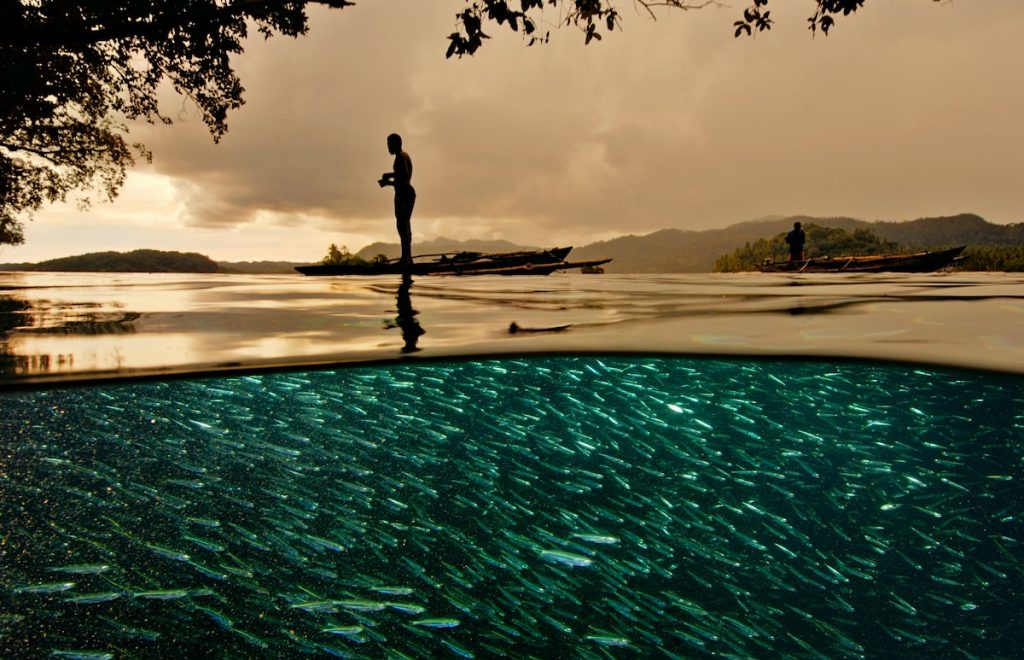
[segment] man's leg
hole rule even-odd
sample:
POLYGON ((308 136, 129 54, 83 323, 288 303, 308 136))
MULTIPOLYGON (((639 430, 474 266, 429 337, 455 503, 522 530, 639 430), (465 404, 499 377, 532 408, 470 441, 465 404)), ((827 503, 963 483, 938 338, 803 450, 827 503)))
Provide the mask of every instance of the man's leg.
POLYGON ((411 248, 411 226, 408 218, 397 218, 397 227, 400 240, 401 250, 401 263, 412 263, 411 248))
POLYGON ((401 259, 403 263, 412 263, 411 246, 412 241, 411 218, 415 202, 415 193, 409 194, 396 195, 395 203, 396 223, 400 241, 402 254, 401 259))

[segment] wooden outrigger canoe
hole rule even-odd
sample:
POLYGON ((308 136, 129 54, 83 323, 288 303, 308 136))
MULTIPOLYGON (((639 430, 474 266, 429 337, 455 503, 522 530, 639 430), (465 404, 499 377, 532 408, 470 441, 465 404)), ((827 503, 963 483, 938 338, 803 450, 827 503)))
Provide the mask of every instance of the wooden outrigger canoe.
POLYGON ((425 275, 481 275, 490 274, 513 275, 545 275, 555 271, 601 265, 612 259, 577 262, 569 262, 565 260, 572 248, 572 246, 544 250, 489 254, 476 252, 459 252, 417 256, 412 264, 404 265, 395 260, 375 263, 355 264, 320 264, 296 267, 297 271, 308 276, 375 275, 398 274, 425 275), (429 256, 434 259, 426 261, 429 256))
POLYGON ((487 269, 478 269, 466 271, 455 270, 451 271, 438 271, 429 273, 435 275, 547 275, 556 271, 597 267, 610 262, 611 258, 576 262, 562 262, 537 264, 529 263, 517 266, 506 266, 487 269))
POLYGON ((842 272, 933 272, 952 265, 965 258, 961 254, 967 246, 959 246, 951 249, 905 254, 861 256, 821 257, 789 262, 775 262, 767 259, 761 268, 762 272, 835 273, 842 272))

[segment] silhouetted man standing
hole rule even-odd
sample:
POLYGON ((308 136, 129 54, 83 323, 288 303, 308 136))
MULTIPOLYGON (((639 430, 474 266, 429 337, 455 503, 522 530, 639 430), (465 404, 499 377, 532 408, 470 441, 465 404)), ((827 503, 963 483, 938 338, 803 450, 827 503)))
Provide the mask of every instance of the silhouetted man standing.
POLYGON ((398 134, 392 133, 387 138, 387 145, 389 153, 395 156, 392 172, 384 173, 378 182, 381 187, 392 185, 395 189, 394 205, 397 228, 401 245, 401 264, 412 264, 411 245, 412 240, 411 223, 411 217, 415 203, 416 195, 415 191, 411 184, 411 179, 413 168, 411 158, 402 148, 402 139, 398 134))
POLYGON ((805 233, 801 226, 801 222, 795 222, 793 230, 786 235, 785 241, 789 246, 789 261, 800 261, 804 260, 804 247, 806 239, 805 233))

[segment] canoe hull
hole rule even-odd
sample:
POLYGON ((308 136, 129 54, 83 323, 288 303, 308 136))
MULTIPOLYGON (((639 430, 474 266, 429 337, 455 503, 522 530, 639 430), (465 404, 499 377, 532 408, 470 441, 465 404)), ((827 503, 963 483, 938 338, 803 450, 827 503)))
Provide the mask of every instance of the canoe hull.
POLYGON ((514 266, 475 270, 464 272, 455 271, 447 272, 435 272, 430 274, 441 275, 547 275, 555 271, 598 267, 611 261, 610 257, 606 259, 576 262, 560 262, 541 264, 527 264, 520 266, 514 266))
POLYGON ((319 264, 295 267, 297 271, 308 276, 380 275, 399 274, 424 275, 439 274, 453 274, 464 275, 504 269, 520 269, 516 274, 546 274, 553 271, 542 268, 550 265, 568 267, 564 259, 572 249, 572 246, 546 250, 491 254, 471 253, 467 252, 447 254, 433 261, 415 261, 410 265, 403 265, 393 261, 379 264, 319 264))
POLYGON ((835 273, 842 272, 912 272, 916 273, 933 272, 952 265, 964 258, 961 254, 967 246, 960 246, 952 249, 906 254, 868 256, 848 256, 832 258, 818 258, 789 262, 767 262, 761 267, 762 272, 835 273))

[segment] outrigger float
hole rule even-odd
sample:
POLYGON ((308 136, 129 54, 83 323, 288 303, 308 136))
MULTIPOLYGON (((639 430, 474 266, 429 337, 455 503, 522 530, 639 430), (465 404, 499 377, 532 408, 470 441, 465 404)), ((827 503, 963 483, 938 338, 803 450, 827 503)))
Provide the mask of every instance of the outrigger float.
POLYGON ((412 264, 401 264, 397 259, 377 262, 334 264, 320 264, 294 267, 299 272, 308 276, 382 275, 393 274, 430 275, 545 275, 561 270, 597 267, 612 261, 607 259, 573 262, 565 260, 573 246, 542 250, 501 253, 485 253, 465 251, 414 256, 412 264))

